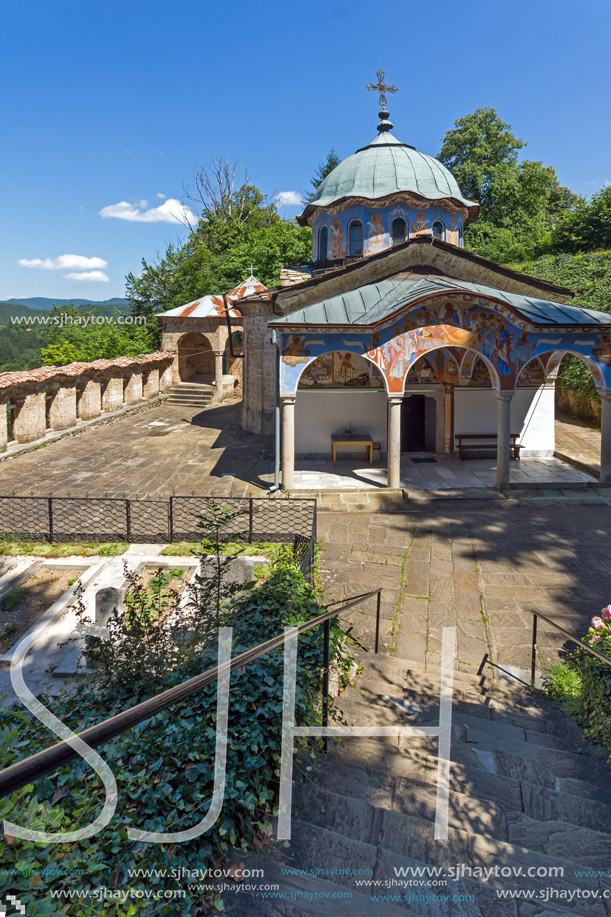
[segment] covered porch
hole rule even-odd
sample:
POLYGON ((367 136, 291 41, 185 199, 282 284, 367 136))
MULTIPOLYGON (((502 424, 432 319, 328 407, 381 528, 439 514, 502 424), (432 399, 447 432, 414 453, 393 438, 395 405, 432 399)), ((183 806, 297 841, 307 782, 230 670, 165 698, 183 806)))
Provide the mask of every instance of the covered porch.
POLYGON ((340 295, 268 323, 278 332, 280 355, 279 381, 282 446, 282 480, 284 489, 383 487, 395 489, 420 483, 429 488, 470 486, 505 487, 513 481, 538 484, 587 481, 589 477, 554 460, 554 381, 564 354, 576 355, 589 367, 602 402, 602 428, 600 452, 600 481, 611 482, 611 348, 608 344, 611 323, 609 315, 441 278, 402 277, 340 295), (338 437, 370 440, 377 462, 371 465, 355 454, 356 464, 331 467, 330 443, 338 437), (470 461, 473 449, 484 436, 488 438, 486 458, 470 461), (455 457, 461 438, 468 438, 465 462, 455 457))

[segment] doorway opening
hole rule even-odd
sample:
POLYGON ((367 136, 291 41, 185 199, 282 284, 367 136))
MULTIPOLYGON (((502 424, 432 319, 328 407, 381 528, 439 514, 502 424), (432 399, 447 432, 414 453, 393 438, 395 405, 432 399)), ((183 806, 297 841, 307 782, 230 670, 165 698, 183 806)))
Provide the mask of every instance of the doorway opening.
POLYGON ((401 411, 401 451, 408 452, 423 452, 427 451, 434 452, 436 445, 436 400, 421 394, 412 394, 403 399, 401 411))

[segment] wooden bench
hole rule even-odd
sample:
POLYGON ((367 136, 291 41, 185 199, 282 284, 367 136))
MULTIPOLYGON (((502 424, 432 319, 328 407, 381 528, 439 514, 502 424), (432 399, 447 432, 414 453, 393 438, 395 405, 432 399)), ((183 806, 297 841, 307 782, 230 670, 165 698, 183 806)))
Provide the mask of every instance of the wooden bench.
MULTIPOLYGON (((485 456, 479 456, 474 454, 483 452, 492 453, 496 456, 498 441, 498 436, 495 432, 494 434, 456 434, 455 438, 458 444, 459 458, 463 460, 468 457, 476 458, 485 456)), ((520 460, 520 451, 522 447, 517 441, 519 434, 515 433, 510 434, 510 457, 520 460)))

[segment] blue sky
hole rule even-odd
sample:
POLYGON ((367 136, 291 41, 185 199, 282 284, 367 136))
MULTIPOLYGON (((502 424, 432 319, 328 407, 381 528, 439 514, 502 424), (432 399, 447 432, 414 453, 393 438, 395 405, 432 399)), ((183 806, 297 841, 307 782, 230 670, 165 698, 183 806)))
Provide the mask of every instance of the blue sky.
MULTIPOLYGON (((481 106, 491 105, 528 145, 522 155, 555 166, 561 182, 586 195, 611 182, 611 121, 609 111, 611 6, 607 0, 497 0, 425 3, 312 0, 308 3, 183 0, 44 0, 3 0, 0 6, 1 157, 0 162, 0 299, 28 296, 101 299, 123 295, 125 273, 139 272, 142 258, 152 259, 186 234, 174 217, 196 168, 221 152, 244 164, 266 195, 303 190, 332 145, 343 158, 375 136, 378 97, 364 88, 380 67, 400 91, 389 98, 395 136, 434 156, 455 119, 481 106)), ((287 206, 281 212, 292 217, 300 208, 287 206)))

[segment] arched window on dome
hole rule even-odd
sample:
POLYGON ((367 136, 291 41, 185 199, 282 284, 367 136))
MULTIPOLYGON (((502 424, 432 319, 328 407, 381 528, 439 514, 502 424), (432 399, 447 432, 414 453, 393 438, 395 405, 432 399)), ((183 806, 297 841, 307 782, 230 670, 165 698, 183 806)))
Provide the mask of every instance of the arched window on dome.
POLYGON ((433 237, 436 239, 444 240, 445 230, 444 224, 440 220, 435 220, 432 227, 433 237))
POLYGON ((406 221, 402 218, 394 218, 391 225, 392 244, 393 246, 404 242, 407 234, 407 226, 406 221))
POLYGON ((349 240, 349 256, 362 256, 363 252, 363 223, 359 220, 355 220, 350 223, 348 232, 349 240))
POLYGON ((322 261, 326 261, 328 258, 328 230, 327 226, 321 226, 319 233, 319 237, 318 260, 322 261))

